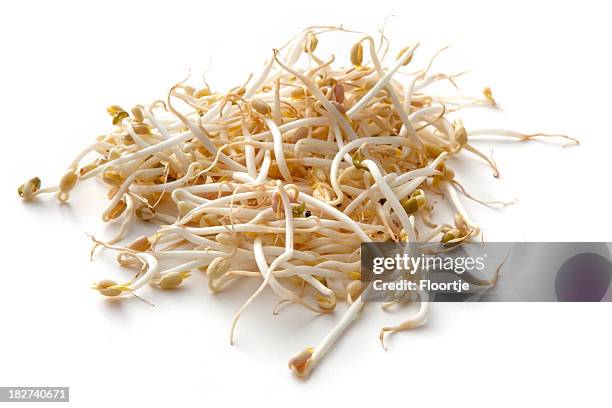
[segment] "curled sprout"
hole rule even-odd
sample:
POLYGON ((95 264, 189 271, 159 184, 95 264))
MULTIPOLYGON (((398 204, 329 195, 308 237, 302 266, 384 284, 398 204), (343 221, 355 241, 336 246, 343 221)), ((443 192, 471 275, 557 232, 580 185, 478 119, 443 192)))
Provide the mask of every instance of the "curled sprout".
MULTIPOLYGON (((117 253, 117 263, 133 271, 132 279, 121 284, 109 279, 96 282, 92 287, 105 297, 126 297, 147 286, 165 290, 177 289, 194 271, 206 271, 210 292, 229 291, 236 280, 257 280, 260 285, 235 314, 229 341, 236 341, 235 331, 240 315, 265 289, 274 292, 282 306, 298 305, 318 314, 333 313, 338 302, 345 300, 350 306, 335 326, 316 347, 304 350, 289 360, 289 366, 296 375, 306 378, 365 307, 363 294, 369 287, 361 281, 359 253, 361 242, 440 242, 448 249, 479 237, 481 230, 461 202, 465 197, 489 206, 495 204, 469 195, 449 165, 453 161, 483 160, 499 176, 497 164, 473 145, 473 140, 507 138, 521 143, 537 138, 558 137, 577 144, 576 140, 564 135, 525 134, 503 129, 466 127, 457 115, 473 106, 498 108, 490 87, 476 98, 434 92, 432 84, 448 83, 452 92, 456 92, 459 75, 430 72, 436 54, 424 61, 416 53, 419 43, 400 49, 394 60, 388 60, 390 41, 336 27, 308 27, 279 49, 274 49, 260 70, 229 90, 214 91, 208 83, 192 86, 183 81, 173 86, 163 99, 125 109, 118 105, 108 107, 112 128, 78 153, 57 185, 41 189, 41 179, 32 178, 18 188, 18 196, 28 201, 44 193, 56 193, 59 201, 66 202, 77 184, 97 177, 108 190, 109 203, 102 215, 103 221, 119 224, 117 236, 104 242, 92 237, 95 245, 117 253), (337 54, 346 61, 324 54, 319 45, 332 34, 349 36, 353 46, 337 54), (151 233, 129 241, 125 238, 138 221, 148 222, 151 233), (448 205, 456 216, 444 222, 437 209, 440 202, 448 205)), ((425 323, 430 299, 424 294, 418 297, 419 312, 401 324, 382 328, 380 337, 425 323)))

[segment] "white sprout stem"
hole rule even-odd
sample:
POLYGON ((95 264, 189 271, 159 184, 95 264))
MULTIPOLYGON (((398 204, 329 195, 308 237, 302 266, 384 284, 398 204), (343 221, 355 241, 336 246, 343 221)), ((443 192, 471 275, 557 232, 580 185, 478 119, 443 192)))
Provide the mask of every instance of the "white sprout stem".
POLYGON ((134 256, 142 261, 146 267, 146 271, 143 275, 133 282, 132 281, 128 286, 131 292, 135 291, 149 282, 157 275, 158 270, 159 266, 156 257, 150 254, 146 253, 139 253, 132 256, 134 256))
POLYGON ((400 221, 407 235, 410 242, 415 242, 417 241, 413 223, 398 199, 384 179, 377 165, 372 160, 365 160, 361 163, 368 168, 375 180, 378 188, 384 196, 387 201, 393 209, 395 214, 400 221))
POLYGON ((130 186, 137 177, 143 177, 145 178, 157 176, 163 174, 164 170, 155 168, 157 169, 146 169, 140 170, 136 172, 131 175, 124 181, 106 209, 102 214, 102 220, 106 221, 109 214, 122 199, 124 195, 128 190, 130 186))
POLYGON ((405 89, 403 107, 404 111, 410 114, 412 108, 411 104, 412 100, 412 95, 415 89, 416 82, 424 77, 424 71, 415 75, 412 79, 409 84, 405 89))
POLYGON ((262 164, 260 168, 260 171, 255 180, 255 184, 261 184, 265 182, 266 181, 271 164, 271 154, 269 150, 266 150, 264 154, 264 158, 262 164))
POLYGON ((338 182, 338 170, 341 161, 348 152, 358 147, 369 144, 372 145, 380 145, 384 144, 395 145, 408 145, 409 141, 405 138, 396 136, 380 136, 376 137, 364 137, 357 140, 354 140, 346 144, 335 156, 331 164, 330 173, 330 181, 337 196, 338 197, 329 204, 333 205, 337 205, 342 203, 344 196, 338 182))
MULTIPOLYGON (((425 177, 419 177, 403 185, 399 186, 395 188, 396 197, 400 200, 410 194, 415 190, 425 181, 425 177)), ((428 165, 428 169, 435 169, 447 156, 448 152, 442 152, 437 158, 428 165)), ((386 202, 383 206, 386 211, 389 207, 389 204, 386 202)))
POLYGON ((360 311, 364 307, 365 303, 362 299, 363 294, 356 300, 351 305, 347 311, 340 320, 334 327, 315 348, 310 360, 308 361, 304 375, 307 375, 318 363, 326 354, 332 346, 349 326, 353 322, 357 319, 360 311))
POLYGON ((406 61, 411 58, 414 52, 420 43, 416 43, 399 58, 391 69, 383 76, 380 79, 360 100, 347 111, 347 116, 352 117, 365 107, 368 102, 381 90, 383 89, 390 80, 406 61))
POLYGON ((252 97, 257 91, 266 81, 268 77, 275 60, 272 57, 265 65, 263 70, 258 79, 249 85, 245 92, 244 98, 247 99, 252 97))
POLYGON ((477 224, 471 220, 456 191, 452 184, 448 182, 444 182, 444 187, 452 203, 459 214, 464 220, 469 227, 473 229, 475 234, 477 235, 479 231, 479 228, 477 224))
MULTIPOLYGON (((250 177, 255 178, 257 173, 256 164, 255 162, 254 147, 249 143, 245 147, 245 153, 247 170, 250 177)), ((252 136, 245 123, 242 123, 241 126, 244 136, 244 137, 247 142, 251 142, 253 141, 252 136)))
MULTIPOLYGON (((401 118, 403 125, 401 130, 400 128, 400 136, 407 132, 415 146, 421 146, 421 142, 418 135, 412 126, 409 118, 407 114, 408 110, 404 108, 400 101, 394 88, 388 84, 385 84, 384 89, 388 92, 395 110, 401 118)), ((373 38, 369 36, 367 37, 369 44, 370 52, 372 61, 379 76, 384 77, 384 71, 376 53, 373 38)), ((414 48, 411 53, 411 56, 414 52, 414 48)))
POLYGON ((281 182, 277 180, 277 190, 280 195, 282 201, 286 224, 285 233, 285 252, 276 258, 268 268, 264 277, 264 281, 257 290, 241 307, 236 314, 230 332, 230 343, 233 344, 235 327, 240 316, 246 308, 265 288, 273 276, 273 271, 277 268, 280 263, 290 260, 293 256, 294 237, 293 222, 293 216, 289 198, 281 182))
MULTIPOLYGON (((163 136, 165 140, 171 139, 172 137, 165 127, 157 120, 153 114, 150 109, 145 109, 144 112, 145 117, 154 125, 163 136)), ((187 158, 180 148, 179 149, 176 145, 171 148, 173 152, 183 167, 183 168, 187 168, 189 166, 189 162, 187 158)))
POLYGON ((362 241, 367 242, 371 241, 370 237, 349 217, 345 214, 334 207, 330 206, 330 205, 312 197, 304 193, 300 192, 298 197, 305 202, 310 206, 318 209, 339 220, 344 222, 347 228, 353 230, 359 236, 362 241))
POLYGON ((81 160, 88 154, 98 149, 109 149, 115 147, 115 146, 109 143, 101 142, 97 142, 92 144, 78 153, 69 166, 69 169, 76 169, 81 160))
POLYGON ((111 166, 116 166, 149 156, 165 150, 179 143, 183 142, 191 137, 191 134, 183 133, 172 138, 130 154, 118 158, 110 161, 90 171, 80 178, 87 179, 98 175, 111 166))
MULTIPOLYGON (((437 162, 435 165, 431 164, 427 167, 410 171, 399 176, 392 174, 386 174, 383 178, 394 190, 394 192, 399 199, 403 198, 406 194, 410 194, 412 190, 407 193, 395 191, 395 189, 403 184, 407 181, 412 181, 411 186, 414 185, 414 189, 423 182, 424 182, 427 177, 435 175, 440 173, 435 169, 437 162)), ((377 184, 370 185, 370 189, 362 191, 359 195, 354 198, 344 211, 348 215, 352 214, 360 204, 368 198, 369 190, 377 188, 377 184)))
MULTIPOLYGON (((205 266, 210 263, 210 261, 202 260, 192 260, 194 261, 189 261, 178 265, 160 272, 156 277, 160 277, 176 272, 189 271, 197 268, 205 266)), ((149 284, 153 283, 149 280, 149 284)))
POLYGON ((319 89, 319 88, 314 85, 311 80, 288 65, 284 64, 279 61, 280 65, 289 72, 294 75, 307 86, 309 90, 325 108, 329 114, 333 117, 351 140, 358 139, 353 129, 344 117, 340 113, 337 108, 333 105, 319 89))
POLYGON ((293 181, 291 174, 286 162, 283 150, 282 139, 282 135, 279 130, 275 122, 268 118, 264 118, 264 121, 272 133, 274 145, 274 152, 275 158, 278 164, 278 168, 282 176, 289 182, 293 181))

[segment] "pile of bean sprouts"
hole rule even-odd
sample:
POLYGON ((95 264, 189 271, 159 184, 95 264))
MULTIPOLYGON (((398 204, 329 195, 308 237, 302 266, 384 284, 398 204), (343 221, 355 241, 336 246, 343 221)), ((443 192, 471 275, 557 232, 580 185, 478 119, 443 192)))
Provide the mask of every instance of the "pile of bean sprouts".
MULTIPOLYGON (((480 229, 464 209, 461 196, 476 200, 462 186, 446 163, 451 156, 457 160, 482 159, 499 175, 495 162, 470 144, 471 137, 493 136, 527 140, 537 136, 498 129, 467 130, 455 112, 473 106, 497 108, 489 87, 477 98, 428 94, 431 85, 443 81, 455 86, 456 75, 431 72, 434 56, 421 68, 412 68, 419 43, 406 45, 394 58, 389 58, 389 43, 383 32, 375 37, 337 27, 309 27, 271 54, 260 73, 226 92, 215 92, 206 84, 199 90, 182 82, 172 87, 165 99, 126 110, 116 105, 107 108, 114 128, 78 154, 57 186, 42 188, 40 179, 34 177, 18 188, 19 195, 27 201, 43 193, 56 193, 59 201, 66 202, 76 184, 95 177, 107 185, 109 204, 101 216, 106 223, 114 219, 121 224, 118 234, 106 242, 93 238, 95 246, 117 251, 117 263, 135 271, 128 281, 101 280, 92 287, 107 297, 130 296, 146 284, 162 289, 175 289, 195 270, 205 271, 211 292, 218 292, 237 279, 255 279, 262 283, 237 311, 230 330, 231 343, 240 314, 268 287, 280 298, 279 305, 297 303, 317 314, 333 313, 338 300, 350 305, 335 327, 316 348, 308 348, 290 359, 289 366, 298 376, 307 376, 364 306, 360 276, 360 243, 365 242, 436 242, 461 244, 482 235, 480 229), (349 67, 335 67, 335 56, 317 55, 318 40, 334 33, 353 37, 356 41, 344 57, 350 57, 349 67), (158 224, 153 233, 126 244, 121 242, 137 220, 158 224), (434 200, 450 205, 455 215, 446 221, 434 221, 434 200)), ((429 303, 426 294, 420 294, 417 314, 399 325, 380 329, 381 342, 385 333, 409 329, 425 321, 429 303)))

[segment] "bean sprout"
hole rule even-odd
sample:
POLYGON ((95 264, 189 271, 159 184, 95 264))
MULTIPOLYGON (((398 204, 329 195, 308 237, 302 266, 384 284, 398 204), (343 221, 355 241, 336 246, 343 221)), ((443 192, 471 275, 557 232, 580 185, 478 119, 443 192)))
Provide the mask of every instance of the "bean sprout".
MULTIPOLYGON (((223 292, 236 280, 259 279, 260 285, 237 312, 230 329, 230 343, 235 342, 237 322, 243 311, 268 287, 280 298, 280 304, 298 304, 316 313, 333 313, 338 301, 346 300, 350 308, 316 348, 309 347, 289 360, 289 366, 299 377, 307 376, 366 305, 360 283, 360 243, 365 242, 437 242, 462 244, 481 236, 481 230, 462 203, 463 197, 493 206, 468 194, 449 165, 458 160, 483 159, 498 177, 498 165, 470 142, 489 137, 526 141, 536 138, 560 137, 577 144, 576 140, 564 135, 526 134, 500 129, 467 130, 455 114, 472 106, 497 108, 491 89, 485 88, 481 97, 447 96, 427 93, 431 84, 447 79, 455 88, 458 75, 429 74, 435 55, 421 69, 405 72, 406 65, 416 65, 418 43, 404 47, 389 67, 384 65, 389 44, 382 34, 378 47, 371 36, 337 27, 309 27, 270 55, 259 75, 226 92, 214 91, 206 84, 198 90, 182 81, 171 88, 165 100, 136 106, 128 111, 115 104, 107 109, 114 128, 76 155, 57 185, 42 188, 40 178, 32 178, 18 188, 19 196, 28 201, 43 193, 53 193, 64 203, 79 183, 95 176, 108 188, 110 203, 102 214, 103 222, 120 222, 119 233, 107 242, 92 237, 95 245, 117 253, 117 262, 135 271, 133 276, 122 283, 107 279, 94 283, 93 288, 108 297, 129 296, 147 284, 162 290, 173 290, 197 270, 206 271, 210 292, 223 292), (352 62, 348 67, 336 66, 336 56, 316 55, 320 38, 334 33, 353 37, 357 40, 345 56, 352 62), (454 210, 452 220, 436 223, 431 217, 438 205, 430 199, 434 193, 454 210), (123 243, 131 227, 138 222, 157 224, 150 235, 123 243), (364 63, 364 43, 369 49, 369 60, 364 63)), ((425 292, 418 295, 419 313, 399 325, 381 328, 380 336, 418 326, 426 320, 430 300, 425 292)))

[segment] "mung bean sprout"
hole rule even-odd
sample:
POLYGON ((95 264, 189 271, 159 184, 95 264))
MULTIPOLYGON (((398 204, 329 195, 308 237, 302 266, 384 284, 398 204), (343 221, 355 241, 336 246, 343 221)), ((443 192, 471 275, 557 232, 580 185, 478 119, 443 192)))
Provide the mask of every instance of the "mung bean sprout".
MULTIPOLYGON (((255 278, 261 284, 238 310, 231 325, 230 342, 236 341, 241 314, 267 287, 280 298, 279 304, 299 304, 317 314, 331 314, 341 300, 351 305, 333 329, 317 347, 309 347, 289 360, 289 366, 300 378, 308 375, 366 304, 361 296, 360 249, 361 242, 441 242, 447 244, 467 242, 481 236, 481 230, 462 204, 463 199, 473 199, 487 205, 496 204, 476 199, 463 188, 449 165, 455 160, 483 159, 497 178, 499 171, 495 162, 472 144, 474 138, 507 138, 523 141, 551 135, 519 133, 502 129, 467 129, 456 112, 475 106, 497 109, 491 88, 485 88, 481 97, 447 97, 427 92, 431 84, 447 81, 455 87, 458 76, 430 72, 435 55, 422 69, 415 68, 419 43, 404 44, 395 61, 384 67, 390 43, 383 34, 377 42, 372 36, 338 27, 308 27, 281 48, 272 51, 261 72, 226 92, 212 90, 207 84, 197 89, 183 81, 172 87, 165 99, 127 109, 114 104, 108 108, 112 129, 77 155, 57 185, 43 188, 39 178, 32 178, 18 188, 19 197, 29 201, 44 193, 55 193, 60 202, 69 200, 71 191, 82 182, 95 177, 107 187, 110 203, 101 215, 104 222, 116 220, 122 224, 118 234, 106 242, 93 237, 95 245, 117 252, 119 264, 135 270, 132 278, 121 281, 106 279, 92 285, 104 297, 128 296, 147 284, 163 290, 178 288, 196 270, 205 271, 211 293, 223 292, 234 280, 255 278), (317 55, 323 38, 334 33, 349 36, 356 41, 343 55, 350 63, 348 67, 335 66, 336 57, 317 55), (157 224, 151 234, 126 243, 124 238, 137 221, 157 224), (435 198, 449 205, 454 213, 448 221, 434 221, 435 198)), ((424 323, 429 306, 428 294, 420 292, 418 313, 403 323, 381 329, 379 337, 424 323)), ((576 139, 558 135, 577 145, 576 139)))

